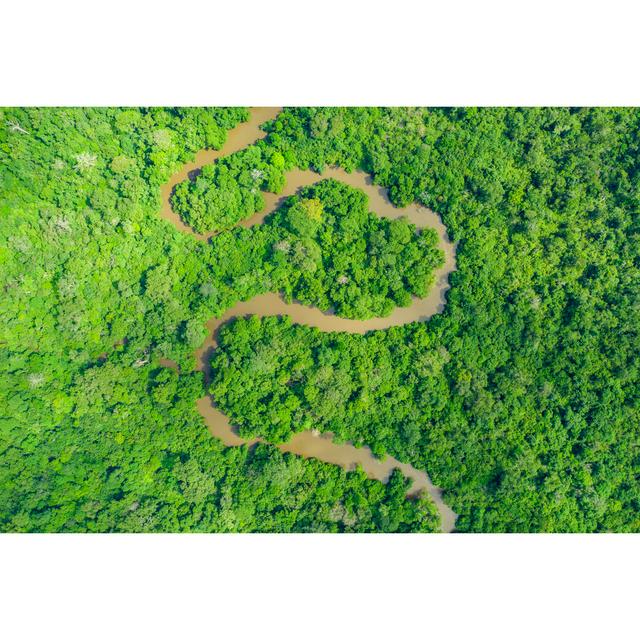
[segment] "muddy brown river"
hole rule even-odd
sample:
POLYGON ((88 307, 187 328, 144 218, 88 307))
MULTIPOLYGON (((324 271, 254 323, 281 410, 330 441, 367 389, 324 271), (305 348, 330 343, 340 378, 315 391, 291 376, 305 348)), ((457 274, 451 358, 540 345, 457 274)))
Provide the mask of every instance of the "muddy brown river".
MULTIPOLYGON (((394 207, 388 199, 386 190, 373 184, 369 175, 361 171, 349 173, 339 168, 331 167, 319 174, 312 171, 294 170, 286 174, 286 186, 281 194, 263 193, 266 206, 259 212, 237 224, 246 228, 261 223, 267 215, 276 209, 285 198, 295 193, 301 188, 327 178, 333 178, 362 190, 368 195, 370 210, 381 217, 394 218, 406 217, 419 228, 430 227, 436 231, 445 257, 444 265, 435 272, 435 282, 426 298, 415 298, 409 306, 396 308, 388 317, 365 320, 348 319, 294 302, 287 304, 276 292, 258 295, 227 310, 222 317, 211 319, 207 324, 208 337, 202 347, 196 351, 197 369, 204 372, 207 389, 209 385, 209 364, 212 352, 217 347, 216 336, 218 328, 233 317, 249 315, 267 316, 286 315, 295 323, 319 328, 324 331, 341 331, 360 334, 427 319, 444 308, 449 275, 455 268, 455 249, 439 216, 435 213, 415 203, 401 209, 394 207)), ((331 434, 308 431, 294 434, 288 442, 277 445, 280 450, 353 469, 359 465, 369 477, 386 482, 395 467, 413 481, 409 495, 425 490, 436 504, 441 517, 443 532, 454 531, 456 515, 443 501, 441 490, 432 484, 426 473, 386 455, 384 460, 377 459, 367 446, 358 448, 350 444, 335 444, 331 434)), ((194 177, 202 166, 243 148, 266 135, 260 128, 263 123, 276 117, 281 108, 251 108, 249 120, 228 132, 227 141, 220 150, 200 151, 193 162, 186 165, 161 188, 162 202, 161 216, 172 223, 179 230, 204 242, 216 233, 199 234, 185 224, 171 208, 169 198, 175 186, 184 180, 194 177)), ((211 395, 198 399, 197 406, 212 435, 220 439, 228 446, 250 445, 260 440, 245 440, 240 437, 226 415, 216 408, 211 395)))

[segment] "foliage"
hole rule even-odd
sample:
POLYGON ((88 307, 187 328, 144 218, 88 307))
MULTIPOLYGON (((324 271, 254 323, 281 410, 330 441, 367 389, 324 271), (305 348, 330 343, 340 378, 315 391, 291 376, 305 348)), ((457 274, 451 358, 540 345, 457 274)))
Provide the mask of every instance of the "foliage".
MULTIPOLYGON (((639 201, 640 113, 637 109, 473 109, 291 108, 267 125, 268 137, 182 188, 180 211, 186 220, 191 202, 202 218, 199 228, 225 228, 260 208, 245 177, 253 169, 273 165, 273 191, 288 168, 365 168, 399 206, 416 199, 442 214, 450 236, 459 243, 445 311, 429 320, 366 335, 326 334, 279 319, 238 320, 223 328, 214 361, 214 398, 245 431, 280 441, 309 423, 427 470, 458 515, 460 531, 640 531, 639 389, 640 265, 639 201)), ((357 240, 337 269, 340 220, 359 220, 352 237, 384 229, 383 258, 399 247, 391 228, 367 222, 357 193, 326 184, 290 200, 263 226, 224 232, 204 246, 159 219, 159 186, 200 148, 221 145, 226 130, 247 117, 243 109, 5 109, 0 112, 0 276, 4 289, 1 322, 0 516, 3 530, 55 531, 112 530, 410 530, 434 528, 431 503, 394 499, 401 477, 385 485, 322 463, 282 455, 271 446, 227 449, 207 435, 192 400, 203 391, 198 375, 166 373, 156 365, 169 357, 189 372, 205 320, 258 293, 276 290, 359 318, 400 303, 420 282, 386 283, 379 300, 374 286, 389 272, 366 262, 357 240), (318 278, 302 277, 284 246, 307 242, 318 278), (334 275, 359 279, 357 297, 342 299, 334 275), (353 525, 354 503, 365 505, 353 525), (343 218, 333 214, 348 201, 343 218)), ((431 245, 423 250, 430 267, 420 277, 425 287, 437 257, 431 245)), ((418 270, 418 238, 402 261, 418 270)))
POLYGON ((270 151, 259 143, 220 159, 216 162, 205 166, 194 180, 187 180, 177 185, 171 198, 172 209, 178 213, 185 222, 198 232, 217 231, 231 228, 239 221, 261 210, 265 206, 261 191, 280 192, 285 183, 284 171, 285 165, 283 156, 279 153, 270 151))
POLYGON ((406 306, 411 300, 411 295, 424 297, 433 281, 432 270, 442 264, 443 254, 437 247, 437 235, 431 228, 417 232, 416 227, 405 220, 381 219, 368 211, 368 198, 361 191, 332 180, 324 180, 292 197, 270 217, 265 226, 276 231, 280 237, 273 245, 276 268, 283 271, 284 284, 280 286, 289 300, 293 298, 325 310, 331 309, 341 317, 364 318, 388 315, 395 306, 406 306))
POLYGON ((405 500, 407 482, 399 472, 386 485, 366 478, 362 471, 346 472, 340 467, 281 453, 272 446, 228 448, 208 435, 193 407, 201 391, 200 374, 180 375, 169 369, 134 366, 125 352, 76 374, 66 392, 74 405, 52 422, 44 415, 31 415, 32 423, 20 430, 20 438, 2 452, 1 486, 12 489, 0 492, 0 521, 4 530, 19 531, 155 532, 160 531, 325 531, 436 531, 440 520, 432 503, 425 499, 405 500))
POLYGON ((175 359, 186 373, 193 366, 192 350, 204 340, 204 321, 244 298, 269 289, 273 272, 272 245, 279 237, 276 229, 226 233, 205 247, 159 218, 159 186, 200 148, 222 146, 226 130, 248 117, 245 109, 153 109, 2 109, 0 115, 0 278, 4 290, 0 342, 0 529, 7 531, 372 531, 438 530, 438 517, 429 499, 405 500, 406 482, 397 473, 387 485, 330 465, 281 453, 272 446, 227 448, 208 435, 193 401, 202 394, 201 376, 158 368, 161 358, 175 359))
POLYGON ((638 128, 640 111, 631 109, 382 109, 288 108, 271 126, 267 143, 296 158, 297 166, 320 168, 327 164, 366 168, 400 206, 416 198, 441 213, 451 236, 458 241, 457 269, 443 314, 422 325, 410 325, 364 336, 326 334, 268 319, 253 324, 247 339, 247 321, 237 321, 221 334, 224 346, 214 355, 216 401, 250 432, 281 440, 313 420, 315 425, 427 469, 458 515, 457 529, 463 531, 640 531, 639 428, 640 281, 638 128), (269 350, 276 345, 271 377, 254 366, 258 354, 269 350))

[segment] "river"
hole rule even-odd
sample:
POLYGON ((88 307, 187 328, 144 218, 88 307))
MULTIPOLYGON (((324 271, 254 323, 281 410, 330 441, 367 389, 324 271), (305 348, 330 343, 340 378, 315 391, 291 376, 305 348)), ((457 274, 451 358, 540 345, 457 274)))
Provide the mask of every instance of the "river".
MULTIPOLYGON (((455 268, 455 245, 450 241, 445 226, 437 214, 415 203, 401 209, 394 207, 389 200, 385 189, 373 184, 369 175, 361 171, 349 172, 332 166, 319 174, 312 171, 293 170, 286 174, 286 186, 281 194, 263 193, 265 205, 261 211, 237 224, 248 227, 261 223, 267 215, 276 209, 284 199, 300 189, 326 178, 332 178, 360 189, 368 195, 370 210, 383 217, 392 218, 406 217, 418 227, 431 227, 438 233, 440 247, 445 255, 444 265, 435 272, 435 282, 426 298, 415 298, 409 306, 396 308, 388 317, 365 320, 348 319, 294 302, 287 304, 276 292, 258 295, 227 310, 221 318, 211 318, 207 325, 207 339, 201 348, 196 351, 197 369, 204 372, 207 389, 209 385, 209 364, 212 352, 216 347, 217 329, 233 317, 248 315, 268 316, 288 315, 294 323, 316 327, 324 331, 341 331, 360 334, 427 319, 444 308, 449 275, 455 268)), ((387 455, 383 461, 376 458, 367 446, 358 448, 350 444, 335 444, 331 435, 308 431, 294 434, 288 442, 276 446, 282 451, 315 458, 350 469, 360 465, 369 477, 386 482, 395 467, 414 481, 408 495, 425 489, 439 509, 443 532, 454 531, 456 515, 443 501, 441 490, 432 484, 426 473, 387 455)), ((162 202, 161 216, 172 223, 177 229, 202 241, 208 241, 215 233, 199 234, 183 222, 170 206, 170 195, 177 184, 196 175, 201 167, 251 144, 266 135, 260 128, 263 123, 276 117, 281 108, 251 108, 249 120, 228 132, 228 139, 220 150, 200 151, 193 162, 184 166, 161 188, 162 202)), ((255 443, 259 439, 248 441, 238 436, 228 417, 216 408, 210 395, 198 399, 197 406, 211 434, 230 446, 255 443)), ((171 361, 162 361, 166 365, 171 365, 171 361)))

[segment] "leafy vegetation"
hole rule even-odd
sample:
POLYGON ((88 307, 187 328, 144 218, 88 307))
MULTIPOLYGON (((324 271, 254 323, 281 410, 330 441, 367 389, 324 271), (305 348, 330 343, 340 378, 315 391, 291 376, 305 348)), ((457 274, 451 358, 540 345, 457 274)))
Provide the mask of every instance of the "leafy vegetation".
POLYGON ((314 428, 334 433, 338 441, 350 440, 359 445, 368 444, 379 456, 386 452, 400 455, 412 463, 420 462, 420 436, 442 394, 439 386, 428 383, 449 358, 445 352, 423 351, 425 332, 413 332, 408 345, 402 331, 376 332, 363 336, 340 333, 324 333, 317 329, 292 324, 288 318, 267 317, 262 320, 254 316, 247 319, 239 318, 223 327, 219 333, 219 348, 214 353, 212 363, 212 392, 220 408, 234 419, 243 437, 261 436, 273 442, 287 441, 292 433, 314 428), (421 389, 421 403, 414 403, 406 378, 414 371, 424 379, 421 389))
MULTIPOLYGON (((459 243, 445 311, 429 320, 366 335, 326 334, 279 319, 236 320, 222 329, 213 362, 215 399, 246 432, 279 441, 310 424, 426 469, 457 514, 460 531, 640 531, 640 375, 639 111, 635 109, 466 109, 288 108, 268 126, 268 138, 216 165, 176 191, 175 206, 199 230, 226 228, 260 208, 259 189, 281 189, 281 175, 292 167, 321 169, 328 165, 366 169, 400 207, 415 199, 441 213, 451 237, 459 243)), ((428 236, 368 222, 356 192, 325 182, 291 200, 262 226, 223 232, 205 246, 159 219, 159 186, 200 147, 221 145, 227 130, 248 116, 244 109, 3 109, 0 113, 0 275, 4 290, 1 320, 0 521, 4 530, 434 530, 431 502, 404 500, 401 477, 386 486, 329 465, 281 454, 271 446, 227 449, 207 435, 192 400, 203 392, 199 374, 174 374, 157 366, 161 358, 175 359, 184 373, 193 368, 193 349, 204 340, 204 320, 259 292, 276 291, 357 317, 383 313, 426 285, 438 257, 428 236), (381 238, 382 256, 396 255, 396 266, 364 261, 370 252, 355 241, 338 248, 343 232, 381 238), (282 243, 302 243, 317 269, 303 275, 282 243), (353 295, 335 279, 343 274, 358 285, 353 295), (342 230, 341 219, 362 223, 342 230)))
POLYGON ((439 520, 433 504, 425 499, 405 500, 407 481, 398 472, 387 485, 367 479, 362 471, 348 473, 339 467, 282 453, 270 446, 228 448, 208 434, 194 408, 196 398, 201 395, 200 374, 181 375, 164 368, 135 366, 123 352, 75 375, 67 391, 74 403, 73 415, 62 419, 59 424, 42 424, 36 415, 31 429, 21 428, 22 438, 4 450, 0 510, 5 531, 118 531, 141 532, 168 531, 374 531, 437 530, 439 520))
POLYGON ((431 228, 417 232, 415 226, 402 219, 396 220, 381 219, 368 211, 368 198, 361 191, 332 180, 326 180, 300 191, 298 196, 292 197, 270 217, 265 226, 281 236, 273 245, 276 268, 283 271, 285 296, 325 310, 332 309, 341 317, 364 318, 387 315, 397 306, 407 306, 411 301, 411 295, 424 297, 433 281, 432 271, 443 263, 443 253, 437 248, 438 236, 431 228))
POLYGON ((289 326, 285 320, 237 321, 221 334, 223 346, 214 356, 216 399, 246 431, 280 439, 310 423, 427 469, 459 516, 456 527, 462 531, 640 531, 639 379, 640 273, 638 205, 639 111, 635 109, 287 109, 271 126, 267 143, 296 158, 297 166, 320 168, 328 164, 366 168, 400 206, 416 198, 441 213, 451 236, 458 241, 457 264, 444 313, 421 325, 409 325, 365 336, 320 334, 312 329, 289 326), (277 344, 269 376, 258 366, 266 342, 277 344))
POLYGON ((159 186, 201 147, 222 145, 227 130, 248 117, 246 109, 5 109, 0 112, 0 233, 0 270, 4 292, 0 341, 0 405, 0 529, 9 531, 437 531, 440 521, 429 498, 405 499, 406 481, 397 473, 387 485, 334 466, 281 453, 272 446, 228 448, 209 436, 194 403, 203 392, 200 374, 180 374, 158 367, 161 358, 174 358, 185 372, 193 368, 193 350, 204 339, 204 322, 241 299, 266 290, 275 271, 272 245, 280 239, 276 229, 228 233, 203 246, 159 218, 159 186))
POLYGON ((281 154, 259 142, 251 147, 225 157, 212 164, 206 165, 194 180, 187 180, 177 185, 171 199, 172 209, 178 213, 185 222, 198 232, 217 231, 231 228, 240 220, 257 212, 264 207, 264 201, 261 191, 280 192, 285 182, 285 160, 281 154))

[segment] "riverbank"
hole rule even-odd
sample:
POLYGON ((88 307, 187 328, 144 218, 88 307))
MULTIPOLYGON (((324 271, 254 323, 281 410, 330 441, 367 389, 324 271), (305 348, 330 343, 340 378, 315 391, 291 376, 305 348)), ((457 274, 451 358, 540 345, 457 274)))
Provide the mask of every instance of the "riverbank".
MULTIPOLYGON (((218 328, 233 317, 247 315, 269 316, 286 315, 295 323, 319 328, 323 331, 339 331, 362 334, 372 330, 380 330, 417 321, 424 321, 444 308, 446 291, 449 287, 449 275, 455 268, 455 245, 450 241, 445 226, 437 214, 415 203, 401 209, 394 207, 388 198, 386 190, 373 184, 370 176, 362 171, 348 173, 341 168, 329 167, 320 174, 312 171, 294 170, 288 173, 286 186, 281 194, 263 193, 265 205, 261 211, 240 222, 238 226, 249 227, 259 224, 289 196, 294 194, 301 188, 330 177, 362 190, 369 196, 369 209, 381 217, 392 218, 406 217, 419 228, 429 227, 436 230, 445 257, 444 264, 434 273, 435 283, 426 298, 415 298, 409 306, 396 308, 388 317, 365 320, 348 319, 294 302, 286 303, 277 293, 266 293, 236 304, 219 318, 212 318, 207 324, 207 340, 196 352, 197 368, 205 374, 205 386, 209 387, 209 364, 212 352, 217 347, 216 336, 218 328)), ((456 514, 443 502, 441 490, 432 484, 426 473, 388 456, 383 460, 376 458, 368 447, 357 448, 350 444, 335 444, 329 434, 320 434, 309 431, 295 434, 288 442, 277 446, 282 451, 315 458, 350 470, 359 464, 369 477, 386 482, 395 467, 413 481, 409 496, 425 489, 440 511, 443 532, 454 531, 456 514)), ((170 206, 170 196, 176 184, 195 175, 202 166, 251 144, 265 135, 259 126, 278 115, 280 108, 252 108, 249 120, 229 132, 227 141, 221 149, 200 152, 194 161, 186 165, 163 186, 161 192, 163 201, 161 216, 176 226, 178 230, 206 243, 215 233, 199 234, 183 222, 170 206)), ((217 409, 210 395, 198 399, 197 406, 211 434, 231 447, 258 441, 245 441, 237 435, 227 416, 217 409)))

